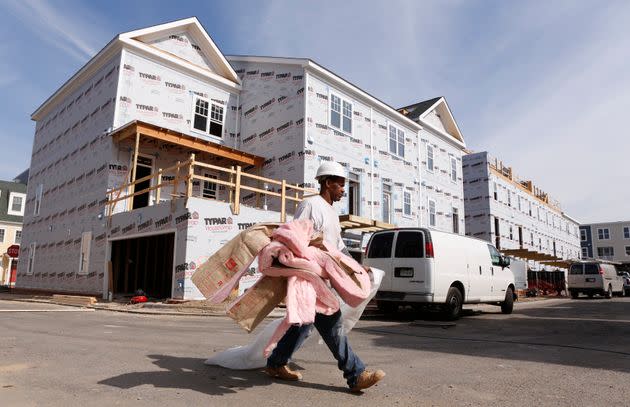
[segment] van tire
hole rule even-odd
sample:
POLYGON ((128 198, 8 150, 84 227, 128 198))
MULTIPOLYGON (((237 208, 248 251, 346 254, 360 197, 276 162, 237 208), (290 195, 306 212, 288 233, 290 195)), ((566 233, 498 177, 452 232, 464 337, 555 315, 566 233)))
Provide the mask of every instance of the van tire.
POLYGON ((393 314, 397 312, 400 305, 394 302, 386 301, 377 301, 377 306, 379 310, 380 311, 385 314, 393 314))
POLYGON ((462 311, 463 301, 463 297, 459 289, 455 287, 450 287, 447 294, 447 298, 444 307, 443 313, 445 319, 451 321, 459 319, 461 315, 462 311))
POLYGON ((513 292, 511 288, 507 288, 504 302, 501 303, 501 310, 503 314, 511 314, 513 310, 514 299, 513 292))
POLYGON ((605 293, 605 298, 610 299, 612 298, 613 294, 612 286, 610 285, 609 284, 607 291, 605 293))

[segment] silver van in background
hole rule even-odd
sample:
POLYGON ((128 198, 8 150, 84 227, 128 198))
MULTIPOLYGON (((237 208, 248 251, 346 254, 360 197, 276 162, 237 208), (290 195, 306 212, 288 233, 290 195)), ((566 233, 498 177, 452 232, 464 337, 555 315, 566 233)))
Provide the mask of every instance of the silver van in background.
POLYGON ((623 284, 623 279, 617 272, 616 267, 612 264, 596 261, 590 261, 588 262, 577 262, 570 265, 568 277, 568 287, 571 297, 575 299, 582 293, 592 297, 596 294, 604 296, 607 298, 612 298, 613 294, 625 295, 623 284))

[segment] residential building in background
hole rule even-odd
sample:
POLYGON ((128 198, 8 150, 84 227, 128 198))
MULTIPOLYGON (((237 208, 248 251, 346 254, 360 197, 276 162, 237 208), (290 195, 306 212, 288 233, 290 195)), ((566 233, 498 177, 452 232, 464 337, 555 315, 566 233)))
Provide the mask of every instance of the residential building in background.
POLYGON ((579 259, 581 254, 578 222, 562 211, 560 203, 551 199, 549 195, 536 187, 531 180, 521 180, 513 172, 512 168, 505 165, 485 152, 480 152, 463 156, 466 234, 491 242, 502 251, 543 265, 556 266, 567 266, 562 260, 579 259))
POLYGON ((405 226, 426 226, 463 233, 461 153, 466 146, 443 97, 407 110, 418 113, 410 118, 309 59, 238 56, 224 57, 195 17, 118 35, 31 115, 36 125, 26 205, 22 254, 19 267, 17 287, 23 288, 107 295, 128 295, 141 288, 155 298, 203 299, 190 278, 196 267, 232 237, 252 223, 279 220, 292 211, 302 195, 317 188, 314 178, 320 162, 336 160, 348 170, 346 196, 336 205, 341 215, 355 215, 376 222, 405 226))
POLYGON ((624 263, 630 267, 630 221, 616 221, 614 222, 609 222, 586 224, 580 225, 580 238, 582 258, 591 258, 600 259, 624 263))
POLYGON ((23 219, 25 208, 27 185, 16 181, 0 181, 0 286, 12 286, 15 282, 18 262, 18 258, 11 257, 7 252, 8 248, 14 245, 20 245, 21 241, 23 219))

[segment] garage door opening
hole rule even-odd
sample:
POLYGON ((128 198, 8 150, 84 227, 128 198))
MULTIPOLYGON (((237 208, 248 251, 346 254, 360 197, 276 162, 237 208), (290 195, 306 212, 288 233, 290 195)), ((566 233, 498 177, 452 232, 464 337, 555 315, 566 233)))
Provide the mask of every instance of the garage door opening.
POLYGON ((114 296, 119 297, 130 296, 140 289, 144 291, 149 298, 160 299, 170 298, 172 289, 174 233, 114 241, 112 241, 112 286, 114 296))

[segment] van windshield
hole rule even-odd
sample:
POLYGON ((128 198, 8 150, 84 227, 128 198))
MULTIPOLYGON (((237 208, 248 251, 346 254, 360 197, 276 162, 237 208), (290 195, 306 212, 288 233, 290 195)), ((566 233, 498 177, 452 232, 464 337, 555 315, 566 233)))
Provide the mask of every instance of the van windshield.
POLYGON ((583 265, 581 264, 573 264, 570 269, 570 274, 573 275, 583 274, 583 265))
POLYGON ((599 266, 596 264, 585 264, 585 274, 599 274, 599 266))
POLYGON ((369 245, 368 258, 391 258, 394 232, 389 233, 384 233, 376 234, 373 236, 369 245))

